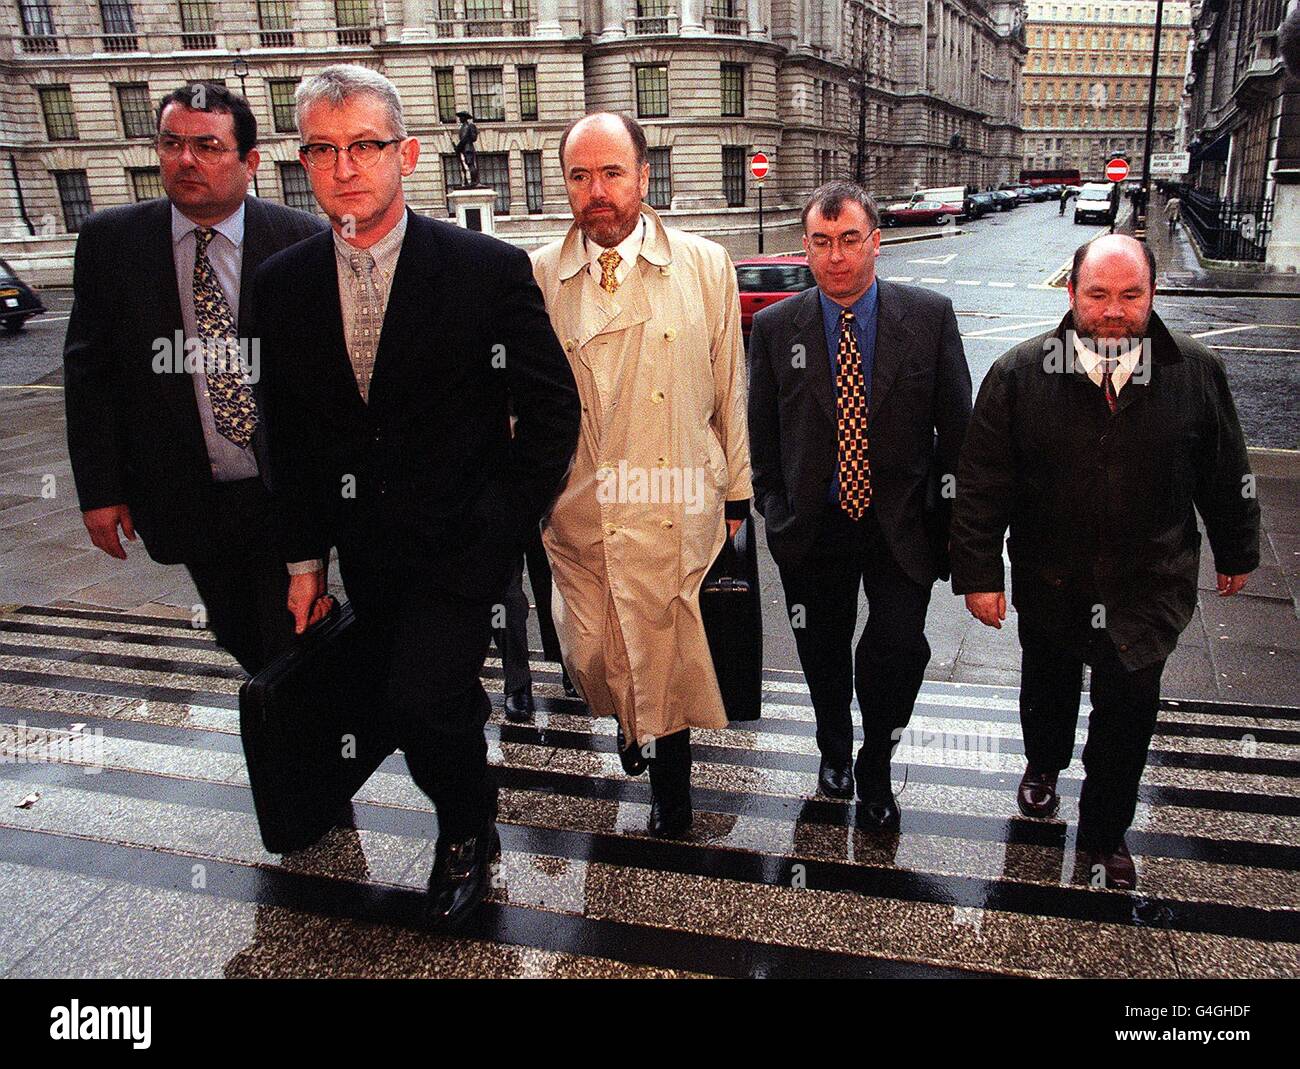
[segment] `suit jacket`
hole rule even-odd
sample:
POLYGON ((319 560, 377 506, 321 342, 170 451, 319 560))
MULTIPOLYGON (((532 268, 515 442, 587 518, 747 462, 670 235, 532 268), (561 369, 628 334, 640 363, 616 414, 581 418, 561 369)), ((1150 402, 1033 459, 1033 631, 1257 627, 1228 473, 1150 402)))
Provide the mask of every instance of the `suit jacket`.
POLYGON ((493 238, 411 213, 390 291, 367 402, 362 400, 347 352, 338 293, 334 238, 328 231, 274 257, 258 273, 255 284, 263 349, 264 383, 281 548, 286 562, 326 557, 332 545, 345 557, 394 570, 404 581, 475 598, 496 597, 564 477, 577 441, 581 408, 567 358, 555 338, 525 252, 493 238))
MULTIPOLYGON (((74 300, 64 346, 65 396, 69 453, 82 511, 125 503, 152 559, 169 564, 203 559, 212 541, 213 479, 190 374, 154 371, 157 340, 171 341, 183 325, 173 254, 170 201, 164 198, 95 213, 84 223, 77 241, 74 270, 74 300)), ((250 197, 245 198, 245 232, 241 270, 238 333, 248 339, 254 315, 251 280, 257 268, 274 253, 325 227, 315 216, 250 197)), ((268 470, 264 421, 260 421, 252 444, 264 479, 268 470)))
MULTIPOLYGON (((943 477, 954 474, 971 409, 971 380, 951 301, 925 289, 878 281, 878 321, 868 421, 871 504, 896 562, 914 581, 927 585, 946 573, 945 551, 953 481, 943 477)), ((769 549, 781 568, 798 567, 816 540, 837 463, 836 400, 817 286, 761 310, 754 318, 749 348, 749 426, 756 508, 764 516, 769 549)))

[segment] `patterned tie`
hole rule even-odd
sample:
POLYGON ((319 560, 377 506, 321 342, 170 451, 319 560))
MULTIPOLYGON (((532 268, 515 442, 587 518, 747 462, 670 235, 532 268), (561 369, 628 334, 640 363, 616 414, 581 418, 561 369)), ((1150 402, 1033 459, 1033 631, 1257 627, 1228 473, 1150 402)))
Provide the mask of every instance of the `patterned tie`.
POLYGON ((601 287, 607 292, 613 294, 617 289, 619 284, 616 275, 616 269, 622 261, 622 257, 616 249, 607 249, 598 256, 598 261, 602 269, 601 287))
POLYGON ((1118 359, 1102 358, 1100 365, 1102 370, 1102 383, 1104 395, 1111 414, 1115 414, 1117 410, 1117 396, 1112 378, 1113 372, 1118 364, 1118 359))
POLYGON ((383 318, 383 306, 375 276, 376 264, 371 252, 357 249, 349 254, 349 265, 356 279, 356 303, 353 322, 350 357, 359 390, 363 399, 368 402, 368 395, 383 318))
POLYGON ((207 254, 207 249, 216 231, 211 227, 195 227, 196 251, 192 284, 197 334, 211 353, 222 356, 223 364, 212 368, 206 376, 209 398, 217 432, 240 448, 246 448, 252 440, 257 424, 257 412, 252 390, 236 357, 239 351, 237 331, 231 309, 207 254))
POLYGON ((868 405, 860 350, 852 327, 856 316, 845 308, 840 315, 840 336, 836 371, 839 501, 840 507, 852 520, 860 520, 870 504, 871 492, 867 434, 868 405))

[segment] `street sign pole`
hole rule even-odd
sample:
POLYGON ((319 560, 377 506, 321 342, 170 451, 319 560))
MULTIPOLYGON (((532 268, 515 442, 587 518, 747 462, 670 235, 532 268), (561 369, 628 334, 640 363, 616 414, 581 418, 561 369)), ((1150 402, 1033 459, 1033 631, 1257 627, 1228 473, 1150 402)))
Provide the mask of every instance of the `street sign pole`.
POLYGON ((1153 54, 1149 90, 1141 192, 1139 203, 1135 207, 1135 217, 1134 221, 1135 237, 1145 242, 1147 225, 1147 210, 1150 192, 1150 165, 1152 150, 1155 105, 1157 93, 1163 7, 1163 0, 1157 0, 1153 40, 1153 54))
POLYGON ((768 176, 770 169, 770 163, 767 156, 761 152, 757 152, 750 159, 750 172, 757 184, 758 190, 758 254, 763 254, 765 250, 764 244, 763 197, 764 180, 768 176))
POLYGON ((764 243, 764 228, 763 181, 759 179, 758 184, 758 254, 763 254, 765 250, 764 243))

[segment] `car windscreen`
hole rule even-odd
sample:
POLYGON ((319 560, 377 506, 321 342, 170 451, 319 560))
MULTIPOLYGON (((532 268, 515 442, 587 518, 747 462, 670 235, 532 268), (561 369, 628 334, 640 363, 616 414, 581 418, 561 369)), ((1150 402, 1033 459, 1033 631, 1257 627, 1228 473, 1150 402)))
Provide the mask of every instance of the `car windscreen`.
POLYGON ((0 280, 9 281, 16 280, 16 275, 10 267, 4 260, 0 259, 0 280))
POLYGON ((738 289, 743 292, 799 292, 815 284, 810 270, 805 264, 770 264, 737 266, 738 289))

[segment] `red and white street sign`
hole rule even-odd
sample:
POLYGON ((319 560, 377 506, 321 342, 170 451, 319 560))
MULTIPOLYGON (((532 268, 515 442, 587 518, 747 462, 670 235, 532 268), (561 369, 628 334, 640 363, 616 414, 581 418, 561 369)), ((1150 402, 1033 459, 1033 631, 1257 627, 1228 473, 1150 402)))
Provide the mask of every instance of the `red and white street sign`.
POLYGON ((1127 176, 1129 172, 1129 167, 1128 163, 1121 159, 1113 159, 1106 164, 1105 172, 1105 176, 1109 181, 1116 182, 1123 181, 1127 176))
POLYGON ((770 168, 770 164, 767 156, 760 152, 754 154, 750 162, 750 170, 754 178, 761 181, 768 175, 770 168))

